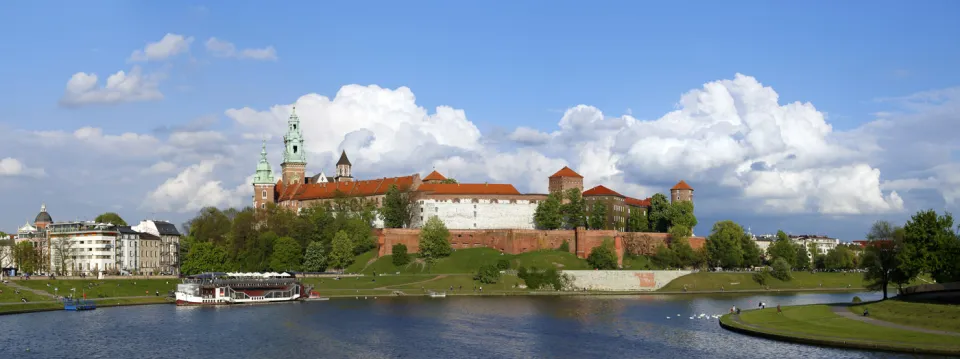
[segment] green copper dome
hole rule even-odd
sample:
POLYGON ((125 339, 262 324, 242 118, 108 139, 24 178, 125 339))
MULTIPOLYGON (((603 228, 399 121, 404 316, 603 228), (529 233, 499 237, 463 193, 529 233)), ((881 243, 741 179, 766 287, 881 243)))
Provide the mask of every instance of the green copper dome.
POLYGON ((255 184, 276 184, 272 173, 272 169, 267 159, 267 153, 265 147, 265 140, 262 145, 261 157, 257 167, 256 173, 253 182, 255 184))

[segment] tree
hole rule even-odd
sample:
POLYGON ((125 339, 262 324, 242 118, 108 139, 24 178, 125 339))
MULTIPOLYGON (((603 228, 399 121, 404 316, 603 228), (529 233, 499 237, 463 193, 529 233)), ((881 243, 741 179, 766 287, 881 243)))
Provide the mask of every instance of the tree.
POLYGON ((780 230, 777 234, 777 239, 768 247, 767 252, 771 263, 780 258, 784 259, 792 268, 795 267, 795 263, 797 256, 797 246, 793 244, 784 231, 780 230))
POLYGON ((796 269, 801 270, 808 270, 811 266, 811 258, 807 249, 807 246, 801 244, 796 246, 797 251, 796 258, 794 262, 796 269))
POLYGON ((642 209, 636 208, 631 208, 627 223, 627 232, 645 232, 649 231, 649 220, 642 209))
POLYGON ((616 269, 618 260, 612 244, 605 240, 602 245, 593 248, 588 256, 587 261, 590 266, 597 269, 603 270, 616 269))
POLYGON ((280 237, 273 243, 273 250, 270 259, 270 266, 273 271, 297 271, 300 269, 301 259, 303 258, 300 245, 292 237, 280 237))
POLYGON ((771 275, 775 278, 779 279, 783 281, 788 281, 792 279, 791 272, 791 265, 783 258, 777 258, 773 263, 772 268, 771 275))
POLYGON ((539 202, 535 210, 534 217, 535 224, 538 229, 549 230, 554 230, 560 228, 563 222, 560 210, 561 206, 560 202, 559 194, 553 193, 548 196, 546 200, 539 202))
POLYGON ((689 228, 682 225, 677 225, 670 228, 670 249, 675 253, 677 261, 676 263, 678 267, 694 266, 695 256, 695 252, 689 244, 688 238, 691 234, 689 228))
POLYGON ((73 262, 74 243, 71 239, 71 237, 63 236, 51 238, 51 246, 56 275, 66 275, 73 262))
POLYGON ((694 214, 694 207, 693 202, 687 201, 678 201, 670 204, 667 211, 667 216, 669 219, 669 227, 678 226, 683 226, 692 230, 698 223, 698 222, 694 214))
POLYGON ((888 287, 898 266, 897 253, 902 240, 897 238, 897 234, 898 228, 886 221, 877 221, 872 225, 870 230, 867 235, 868 242, 864 251, 864 257, 862 262, 862 266, 866 271, 864 274, 864 280, 868 283, 867 288, 871 290, 882 290, 884 299, 888 298, 888 287))
POLYGON ((24 273, 34 273, 39 269, 41 260, 37 248, 34 248, 31 242, 24 241, 13 245, 13 258, 17 265, 19 272, 24 273))
POLYGON ((479 268, 477 273, 473 278, 483 284, 494 284, 498 282, 500 278, 500 273, 499 269, 495 266, 487 264, 488 265, 483 265, 479 268))
POLYGON ((200 210, 197 216, 192 219, 185 225, 188 234, 199 242, 212 242, 216 244, 225 243, 232 225, 231 219, 218 209, 214 207, 207 207, 200 210))
POLYGON ((427 222, 421 229, 419 237, 419 251, 420 257, 424 259, 428 265, 432 265, 436 260, 450 255, 453 250, 449 241, 449 232, 444 223, 437 216, 431 216, 427 222))
POLYGON ((904 226, 904 235, 903 248, 898 254, 900 266, 904 273, 912 278, 921 273, 929 273, 936 282, 943 283, 957 278, 951 278, 956 258, 951 256, 957 241, 957 235, 953 230, 953 219, 950 213, 939 215, 934 210, 927 210, 916 213, 904 226))
POLYGON ((396 185, 392 184, 386 192, 379 214, 384 223, 384 228, 402 228, 406 227, 410 224, 411 214, 411 202, 406 193, 402 193, 396 185))
POLYGON ((226 265, 228 253, 225 249, 210 242, 202 242, 194 240, 186 254, 180 269, 183 274, 195 274, 207 272, 218 272, 227 270, 226 265))
POLYGON ((351 264, 354 258, 353 243, 350 239, 347 233, 343 231, 337 232, 332 241, 332 250, 330 254, 329 263, 333 268, 341 271, 351 264))
POLYGON ((592 201, 591 207, 590 216, 588 220, 590 229, 600 230, 606 228, 607 220, 607 203, 604 201, 592 201))
POLYGON ((743 254, 740 242, 745 233, 740 225, 732 221, 726 220, 715 223, 712 229, 711 234, 707 237, 705 245, 707 252, 710 265, 721 267, 727 269, 741 267, 743 260, 743 254))
POLYGON ((651 231, 659 233, 666 233, 670 226, 670 203, 667 197, 660 193, 655 193, 650 200, 650 207, 647 216, 649 220, 649 224, 648 227, 651 231))
POLYGON ((578 188, 570 188, 565 193, 567 203, 561 205, 560 209, 563 219, 563 227, 570 229, 574 229, 578 227, 584 227, 587 225, 585 211, 585 201, 582 196, 582 194, 578 188))
POLYGON ((324 243, 317 241, 309 243, 305 252, 302 269, 307 272, 324 272, 327 266, 324 243))
POLYGON ((119 226, 125 226, 129 225, 116 213, 112 212, 107 212, 97 216, 94 221, 98 223, 110 223, 119 226))
POLYGON ((661 244, 657 248, 655 253, 652 259, 655 264, 659 267, 664 269, 677 268, 682 266, 681 262, 677 255, 677 252, 665 245, 661 244))
POLYGON ((829 250, 824 260, 826 268, 832 270, 846 270, 855 269, 854 254, 847 246, 837 246, 836 248, 829 250))
POLYGON ((392 261, 395 267, 399 267, 403 266, 409 263, 410 258, 406 244, 399 243, 401 244, 394 244, 392 247, 392 261))
POLYGON ((456 179, 452 178, 447 178, 445 179, 440 181, 441 184, 457 184, 458 182, 456 179))
POLYGON ((743 267, 748 268, 759 266, 762 262, 761 250, 751 236, 745 233, 740 239, 739 243, 742 250, 742 256, 743 260, 742 263, 743 267))

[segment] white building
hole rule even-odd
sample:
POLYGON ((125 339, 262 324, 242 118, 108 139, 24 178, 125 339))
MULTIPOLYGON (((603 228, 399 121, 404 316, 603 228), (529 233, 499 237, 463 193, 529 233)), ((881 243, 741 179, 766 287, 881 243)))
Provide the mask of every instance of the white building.
POLYGON ((50 224, 46 227, 50 251, 50 269, 52 273, 75 275, 82 273, 94 275, 102 271, 108 271, 117 269, 116 253, 114 248, 120 233, 116 225, 105 223, 99 223, 91 221, 77 221, 73 222, 60 222, 50 224))
POLYGON ((148 233, 161 239, 159 250, 159 273, 163 274, 178 275, 180 266, 180 240, 182 236, 175 226, 171 223, 166 221, 148 220, 143 220, 138 225, 131 227, 135 232, 148 233))
POLYGON ((809 250, 813 247, 816 248, 816 253, 810 253, 811 256, 819 254, 826 255, 831 250, 836 248, 840 244, 840 240, 835 238, 831 238, 827 236, 817 235, 789 235, 790 239, 795 243, 803 245, 809 250))
POLYGON ((422 227, 430 217, 437 216, 442 220, 448 229, 500 229, 504 228, 519 229, 535 229, 533 218, 537 205, 535 201, 523 200, 505 200, 463 198, 461 199, 425 199, 418 201, 419 211, 414 215, 413 228, 422 227))
POLYGON ((116 252, 117 268, 124 274, 132 274, 140 272, 140 257, 139 253, 140 239, 140 233, 134 230, 129 226, 118 226, 119 236, 115 246, 116 252))

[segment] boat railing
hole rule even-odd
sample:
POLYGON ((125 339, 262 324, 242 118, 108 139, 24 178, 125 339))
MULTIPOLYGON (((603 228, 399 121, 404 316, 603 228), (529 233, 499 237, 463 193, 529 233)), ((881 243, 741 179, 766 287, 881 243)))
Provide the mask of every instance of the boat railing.
POLYGON ((266 278, 262 279, 256 278, 224 278, 220 279, 184 279, 182 283, 189 284, 199 284, 205 286, 258 286, 287 285, 296 283, 296 280, 291 278, 266 278))

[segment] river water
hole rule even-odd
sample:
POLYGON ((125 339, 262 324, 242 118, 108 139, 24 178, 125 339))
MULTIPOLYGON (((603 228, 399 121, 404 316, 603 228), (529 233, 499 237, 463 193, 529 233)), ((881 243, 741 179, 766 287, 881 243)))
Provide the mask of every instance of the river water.
POLYGON ((762 300, 770 306, 850 301, 855 294, 866 300, 879 299, 876 293, 741 295, 673 295, 542 297, 518 296, 496 297, 401 298, 333 299, 329 301, 228 307, 177 307, 170 305, 104 308, 88 312, 48 312, 0 316, 0 358, 202 358, 206 359, 275 358, 883 358, 898 357, 893 354, 823 348, 765 340, 729 332, 719 327, 716 319, 688 319, 695 314, 725 314, 733 304, 750 309, 762 300))

